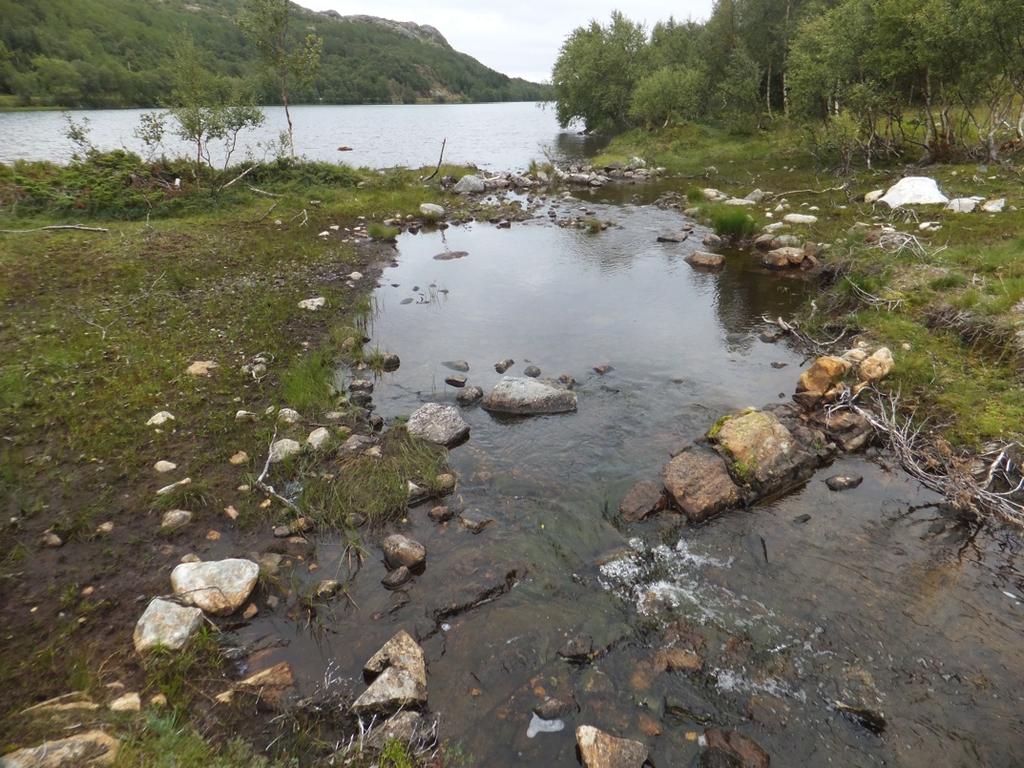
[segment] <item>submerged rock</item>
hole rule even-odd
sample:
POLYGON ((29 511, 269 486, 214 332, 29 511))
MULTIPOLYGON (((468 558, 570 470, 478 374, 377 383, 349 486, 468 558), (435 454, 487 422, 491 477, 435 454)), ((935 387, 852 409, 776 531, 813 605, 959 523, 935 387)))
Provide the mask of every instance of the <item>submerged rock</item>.
POLYGON ((524 376, 532 378, 536 378, 540 376, 541 372, 540 368, 534 365, 529 365, 525 367, 523 372, 524 376))
POLYGON ((825 481, 829 489, 837 492, 845 490, 857 488, 863 481, 863 477, 859 475, 836 475, 829 478, 825 481))
POLYGON ((457 403, 462 406, 468 406, 474 404, 482 399, 484 394, 480 387, 474 386, 462 389, 456 396, 457 403))
POLYGON ((518 415, 533 415, 563 413, 576 410, 577 404, 576 394, 566 389, 559 388, 533 379, 513 377, 504 377, 483 399, 483 408, 491 412, 518 415))
POLYGON ((455 445, 469 436, 470 428, 457 409, 453 406, 434 403, 427 403, 413 412, 406 425, 409 434, 440 445, 449 446, 455 445))
POLYGON ((511 359, 504 359, 494 364, 495 371, 500 374, 504 374, 513 364, 514 366, 515 361, 511 359))
POLYGON ((735 757, 743 768, 768 768, 770 764, 770 755, 752 739, 737 731, 725 731, 717 729, 705 730, 704 736, 708 748, 712 750, 720 750, 735 757))
POLYGON ((584 768, 642 768, 648 757, 648 749, 644 744, 632 740, 613 737, 589 725, 584 725, 577 728, 576 733, 577 744, 584 768))
POLYGON ((667 504, 664 488, 656 483, 649 481, 639 481, 632 486, 626 494, 619 506, 619 516, 625 523, 633 523, 641 521, 650 515, 666 508, 667 504))
POLYGON ((701 446, 692 446, 673 458, 663 469, 662 478, 666 489, 675 505, 686 514, 690 522, 696 524, 742 503, 741 491, 734 482, 723 459, 716 453, 701 446))
POLYGON ((456 360, 454 361, 446 361, 442 363, 443 366, 457 372, 464 373, 468 372, 470 370, 470 366, 468 362, 464 360, 456 360))
POLYGON ((184 647, 191 636, 201 627, 203 619, 202 612, 199 608, 183 606, 170 601, 157 598, 151 601, 136 624, 133 636, 134 647, 139 654, 158 647, 170 650, 179 650, 184 647))
POLYGON ((259 572, 259 566, 249 559, 230 558, 224 560, 193 563, 182 563, 175 567, 171 574, 171 583, 175 593, 185 602, 213 615, 227 615, 233 613, 247 600, 255 585, 259 572))

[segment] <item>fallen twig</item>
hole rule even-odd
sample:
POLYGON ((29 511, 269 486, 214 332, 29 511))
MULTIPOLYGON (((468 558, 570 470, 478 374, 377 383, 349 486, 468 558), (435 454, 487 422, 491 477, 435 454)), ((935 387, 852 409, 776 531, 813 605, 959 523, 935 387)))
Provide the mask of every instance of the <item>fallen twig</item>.
POLYGON ((246 176, 260 165, 259 163, 255 163, 239 175, 230 181, 220 187, 218 191, 222 191, 232 186, 246 176))
POLYGON ((279 201, 275 201, 261 216, 251 222, 255 224, 260 222, 267 218, 272 211, 279 205, 279 201))
POLYGON ((768 199, 775 199, 801 194, 826 194, 830 192, 834 192, 845 191, 848 187, 847 183, 837 187, 833 187, 821 190, 807 189, 802 189, 794 190, 772 194, 767 196, 768 199))
POLYGON ((77 231, 105 233, 109 232, 108 228, 96 227, 90 227, 79 225, 49 225, 37 228, 16 230, 10 229, 0 229, 0 233, 7 234, 18 234, 31 233, 45 231, 72 230, 77 231))
POLYGON ((253 192, 260 195, 273 198, 278 198, 283 197, 283 195, 269 192, 258 188, 252 185, 247 185, 248 189, 253 192))
POLYGON ((838 336, 831 340, 819 341, 800 331, 798 321, 787 321, 780 317, 772 319, 765 315, 761 317, 765 323, 779 327, 787 335, 792 336, 803 345, 812 349, 817 353, 824 353, 844 338, 848 334, 848 329, 843 329, 838 336))
POLYGON ((272 449, 277 437, 277 427, 275 427, 268 450, 267 457, 263 469, 254 484, 259 490, 276 499, 298 515, 302 513, 294 503, 277 493, 274 488, 264 481, 269 471, 271 463, 272 449))

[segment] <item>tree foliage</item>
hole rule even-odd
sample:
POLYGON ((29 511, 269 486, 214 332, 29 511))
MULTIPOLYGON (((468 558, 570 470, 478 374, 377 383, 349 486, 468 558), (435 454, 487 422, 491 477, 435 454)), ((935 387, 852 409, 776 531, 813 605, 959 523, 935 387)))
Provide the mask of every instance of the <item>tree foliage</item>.
MULTIPOLYGON (((239 26, 243 0, 0 0, 0 95, 17 104, 86 107, 163 106, 173 85, 175 48, 184 30, 192 38, 214 74, 232 80, 239 90, 251 92, 260 104, 281 104, 280 82, 239 26)), ((307 11, 291 3, 289 19, 293 40, 303 41, 310 33, 323 40, 319 71, 311 81, 294 84, 289 93, 291 103, 410 103, 418 101, 506 101, 543 99, 547 93, 544 87, 500 74, 448 46, 443 40, 405 34, 381 24, 336 18, 307 11)))
POLYGON ((716 0, 711 16, 704 23, 668 21, 656 23, 649 33, 617 12, 606 27, 594 22, 571 33, 554 68, 553 80, 561 123, 582 119, 590 130, 620 129, 628 124, 652 127, 683 119, 717 122, 736 130, 751 130, 781 116, 808 122, 816 149, 847 166, 856 158, 919 156, 931 161, 970 153, 994 160, 1007 142, 1024 143, 1024 3, 1019 0, 716 0))

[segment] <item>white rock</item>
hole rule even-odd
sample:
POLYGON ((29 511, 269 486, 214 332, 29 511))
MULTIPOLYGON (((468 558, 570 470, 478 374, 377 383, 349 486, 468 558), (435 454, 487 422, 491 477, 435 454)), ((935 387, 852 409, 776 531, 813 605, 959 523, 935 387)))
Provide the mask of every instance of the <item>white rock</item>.
POLYGON ((235 416, 235 421, 256 421, 258 418, 258 414, 250 411, 244 410, 237 410, 235 416))
POLYGON ((439 219, 445 215, 445 210, 442 206, 432 203, 422 203, 419 208, 421 215, 433 219, 439 219))
POLYGON ((190 511, 178 509, 172 509, 164 514, 161 523, 161 528, 165 530, 173 530, 184 526, 191 522, 193 515, 190 511))
POLYGON ((409 434, 440 445, 451 446, 468 436, 470 429, 458 409, 453 406, 434 403, 427 403, 422 406, 412 413, 407 423, 406 427, 409 434))
POLYGON ((987 213, 1000 213, 1005 209, 1006 203, 1006 198, 999 198, 997 199, 990 200, 982 205, 982 210, 987 213))
POLYGON ((171 461, 161 460, 155 463, 153 468, 158 473, 164 473, 172 471, 176 469, 177 465, 171 461))
POLYGON ((311 311, 316 311, 325 306, 327 300, 323 297, 315 297, 303 300, 297 303, 299 308, 311 311))
POLYGON ((974 199, 970 198, 958 198, 951 200, 947 205, 945 209, 956 213, 972 213, 977 207, 979 202, 974 199))
POLYGON ((23 748, 0 757, 0 768, 94 768, 98 766, 109 766, 114 764, 120 745, 120 741, 101 730, 96 729, 57 740, 47 741, 34 747, 23 748))
POLYGON ((470 174, 464 176, 458 181, 454 187, 454 191, 459 194, 479 193, 485 191, 485 183, 480 177, 470 174))
POLYGON ((763 228, 765 232, 772 233, 779 231, 787 226, 785 222, 774 222, 767 225, 763 228))
POLYGON ((802 214, 792 213, 784 216, 782 221, 788 224, 799 225, 807 225, 816 223, 818 221, 818 217, 808 214, 802 214))
POLYGON ((726 205, 735 206, 751 206, 756 205, 755 201, 744 198, 731 198, 724 201, 726 205))
POLYGON ((755 203, 759 203, 764 199, 766 195, 761 189, 757 188, 745 196, 746 199, 750 201, 755 203))
POLYGON ((300 421, 301 417, 299 413, 294 409, 285 407, 280 409, 278 413, 278 421, 287 425, 291 425, 300 421))
POLYGON ((259 572, 259 566, 249 559, 230 558, 225 560, 178 564, 171 573, 172 590, 185 602, 196 606, 206 612, 217 615, 227 615, 233 613, 247 600, 255 585, 259 572))
POLYGON ((217 362, 210 360, 203 361, 195 361, 188 366, 185 373, 191 376, 204 376, 209 377, 214 369, 219 367, 217 362))
POLYGON ((170 421, 172 421, 176 418, 170 412, 166 411, 161 411, 153 415, 146 423, 149 426, 160 426, 170 421))
POLYGON ((360 280, 363 276, 363 274, 357 271, 354 271, 348 275, 350 280, 356 281, 360 280))
POLYGON ((141 653, 157 647, 161 647, 171 650, 180 650, 188 640, 201 627, 203 620, 202 612, 199 608, 183 606, 171 601, 158 598, 151 601, 136 624, 133 637, 135 650, 141 653))
POLYGON ((288 438, 284 438, 274 442, 271 447, 269 457, 271 463, 277 463, 301 452, 302 446, 296 440, 288 438))
POLYGON ((940 190, 936 181, 928 177, 906 177, 895 184, 878 200, 892 208, 909 205, 947 204, 949 200, 940 190))
POLYGON ((885 191, 880 189, 869 192, 865 195, 864 199, 866 203, 870 204, 878 201, 885 195, 885 191))
POLYGON ((330 433, 328 429, 324 427, 318 427, 311 432, 307 438, 307 443, 312 449, 317 450, 321 449, 330 439, 330 433))
POLYGON ((136 712, 141 710, 141 699, 139 694, 135 692, 130 692, 122 695, 110 703, 109 707, 111 711, 120 712, 136 712))
POLYGON ((483 399, 482 406, 486 411, 519 415, 533 415, 563 413, 577 410, 577 395, 572 391, 550 385, 532 378, 506 377, 501 379, 483 399))

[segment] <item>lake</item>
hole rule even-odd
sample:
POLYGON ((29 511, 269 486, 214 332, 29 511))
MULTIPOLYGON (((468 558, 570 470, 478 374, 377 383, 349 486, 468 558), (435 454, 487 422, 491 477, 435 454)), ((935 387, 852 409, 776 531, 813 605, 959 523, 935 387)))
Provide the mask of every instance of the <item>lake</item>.
MULTIPOLYGON (((312 160, 344 163, 358 167, 386 168, 396 166, 419 167, 436 164, 443 140, 447 139, 445 161, 473 165, 493 170, 524 169, 533 159, 543 160, 546 154, 562 162, 590 154, 601 146, 600 139, 579 135, 578 128, 560 129, 552 105, 530 102, 482 104, 436 105, 298 106, 291 108, 297 154, 312 160), (351 151, 339 152, 341 146, 352 147, 351 151)), ((102 150, 125 148, 145 155, 145 146, 133 135, 141 115, 154 110, 129 109, 117 110, 28 111, 0 113, 0 162, 9 163, 20 159, 68 162, 74 148, 65 136, 67 113, 77 122, 88 121, 93 143, 102 150)), ((231 161, 272 156, 271 146, 287 127, 283 107, 267 107, 265 125, 243 137, 231 161)), ((170 135, 164 143, 167 155, 192 155, 195 149, 170 135)), ((218 145, 210 147, 214 163, 223 163, 224 150, 218 145)))

